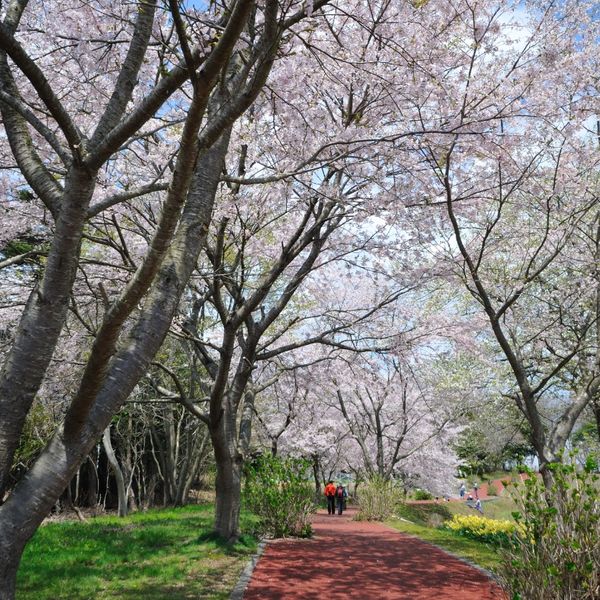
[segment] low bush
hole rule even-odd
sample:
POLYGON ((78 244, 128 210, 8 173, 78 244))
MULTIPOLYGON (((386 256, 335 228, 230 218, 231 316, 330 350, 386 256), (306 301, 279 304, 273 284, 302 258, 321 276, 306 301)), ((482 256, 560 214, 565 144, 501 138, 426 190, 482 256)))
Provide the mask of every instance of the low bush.
POLYGON ((502 552, 502 564, 499 572, 504 586, 512 600, 546 600, 552 598, 579 600, 597 600, 600 596, 600 502, 598 470, 596 461, 588 460, 582 469, 571 463, 556 463, 548 466, 553 480, 550 489, 546 489, 542 481, 532 473, 526 481, 516 486, 515 498, 520 511, 512 513, 522 533, 512 538, 510 546, 502 552))
POLYGON ((356 517, 357 520, 369 520, 381 521, 385 520, 393 515, 397 506, 403 501, 403 491, 391 481, 386 480, 380 476, 375 476, 368 480, 361 486, 356 499, 359 506, 359 511, 356 517))
POLYGON ((310 470, 310 463, 302 459, 274 457, 270 455, 262 455, 247 467, 244 497, 248 507, 259 519, 257 526, 257 534, 275 537, 284 537, 288 536, 309 537, 312 533, 309 516, 317 510, 314 501, 314 486, 305 476, 310 470))
POLYGON ((491 497, 492 496, 497 496, 499 495, 497 487, 491 481, 488 485, 487 495, 491 497))
POLYGON ((417 500, 429 500, 433 499, 433 495, 429 492, 425 490, 419 489, 417 489, 414 493, 414 499, 417 500))

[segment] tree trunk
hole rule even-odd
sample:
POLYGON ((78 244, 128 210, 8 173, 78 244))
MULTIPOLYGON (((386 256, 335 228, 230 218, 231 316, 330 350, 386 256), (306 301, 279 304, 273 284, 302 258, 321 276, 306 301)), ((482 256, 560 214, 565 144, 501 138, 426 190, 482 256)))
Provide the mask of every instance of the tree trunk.
POLYGON ((216 462, 217 466, 216 483, 215 531, 215 532, 229 543, 235 542, 240 537, 240 528, 241 490, 243 461, 241 456, 234 457, 230 455, 224 456, 219 452, 219 457, 216 462))
POLYGON ((312 467, 315 484, 315 489, 316 497, 319 501, 321 497, 321 487, 319 475, 320 469, 320 463, 318 454, 313 454, 311 458, 312 458, 312 467))
POLYGON ((15 596, 16 579, 16 575, 23 550, 27 541, 26 537, 19 534, 18 528, 13 529, 5 528, 0 534, 0 600, 14 600, 15 596))
POLYGON ((598 440, 600 441, 600 399, 595 398, 591 404, 592 411, 594 415, 596 424, 598 440))
POLYGON ((31 468, 0 507, 0 580, 1 600, 14 598, 4 590, 13 590, 16 573, 24 545, 33 535, 60 496, 81 463, 92 449, 112 418, 143 375, 165 336, 186 284, 197 260, 211 216, 214 199, 229 138, 229 130, 222 138, 199 162, 194 184, 188 196, 180 227, 155 283, 146 300, 142 314, 112 362, 103 387, 99 393, 83 428, 75 435, 65 437, 63 428, 59 429, 31 468))
POLYGON ((114 452, 110 437, 110 426, 105 429, 103 436, 103 446, 107 456, 108 461, 115 477, 118 496, 118 511, 119 517, 123 517, 127 516, 128 511, 126 487, 122 471, 114 452))
POLYGON ((222 401, 222 410, 217 422, 212 422, 209 426, 216 464, 216 485, 215 532, 230 544, 234 542, 240 537, 240 527, 239 520, 240 516, 242 473, 244 458, 238 445, 237 426, 237 407, 230 394, 226 394, 222 401))

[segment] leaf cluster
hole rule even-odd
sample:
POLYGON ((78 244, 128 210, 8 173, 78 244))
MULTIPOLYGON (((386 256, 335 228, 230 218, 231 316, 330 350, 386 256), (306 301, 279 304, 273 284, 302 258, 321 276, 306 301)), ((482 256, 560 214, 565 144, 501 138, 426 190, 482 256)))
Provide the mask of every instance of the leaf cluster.
POLYGON ((309 517, 316 509, 314 501, 314 487, 307 477, 310 467, 309 461, 292 457, 282 458, 270 455, 261 455, 246 467, 244 497, 247 507, 259 517, 257 528, 259 534, 277 538, 290 536, 309 537, 312 533, 309 517))
POLYGON ((550 598, 576 598, 580 600, 591 600, 600 597, 600 498, 598 464, 590 458, 582 468, 578 468, 574 462, 552 463, 549 467, 553 484, 546 490, 543 482, 531 473, 529 479, 517 486, 515 496, 520 510, 512 514, 518 525, 519 534, 512 539, 512 543, 503 553, 503 562, 500 572, 504 586, 514 600, 544 600, 550 598))

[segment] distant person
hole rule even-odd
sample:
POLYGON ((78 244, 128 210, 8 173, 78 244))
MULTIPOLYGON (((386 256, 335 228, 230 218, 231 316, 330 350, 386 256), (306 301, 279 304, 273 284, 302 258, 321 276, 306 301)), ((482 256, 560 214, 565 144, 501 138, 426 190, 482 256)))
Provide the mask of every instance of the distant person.
POLYGON ((327 500, 327 504, 328 514, 332 515, 335 514, 336 489, 336 488, 332 481, 329 481, 325 487, 324 492, 327 500))
POLYGON ((480 512, 482 515, 483 513, 482 504, 480 499, 478 498, 475 503, 475 504, 474 508, 480 512))
POLYGON ((459 494, 461 499, 465 499, 464 498, 466 491, 466 487, 464 483, 463 481, 459 489, 459 494))
POLYGON ((341 515, 343 511, 345 502, 347 497, 347 492, 343 485, 339 484, 335 490, 335 497, 338 511, 338 515, 341 515))
POLYGON ((474 482, 473 485, 473 494, 476 499, 478 499, 479 498, 478 493, 478 489, 479 487, 477 482, 474 482))
POLYGON ((467 498, 466 505, 472 508, 473 506, 473 497, 470 493, 467 498))

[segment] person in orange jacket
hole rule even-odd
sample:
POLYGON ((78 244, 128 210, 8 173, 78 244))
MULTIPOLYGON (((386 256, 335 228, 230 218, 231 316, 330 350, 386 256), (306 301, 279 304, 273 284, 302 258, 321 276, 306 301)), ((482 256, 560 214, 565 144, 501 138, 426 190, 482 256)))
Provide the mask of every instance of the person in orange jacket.
POLYGON ((335 500, 336 488, 332 481, 329 481, 325 487, 324 493, 327 499, 327 503, 328 513, 329 515, 335 514, 335 500))

